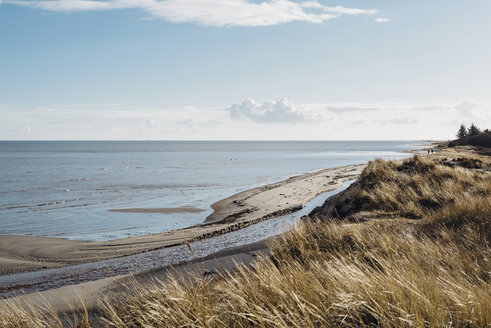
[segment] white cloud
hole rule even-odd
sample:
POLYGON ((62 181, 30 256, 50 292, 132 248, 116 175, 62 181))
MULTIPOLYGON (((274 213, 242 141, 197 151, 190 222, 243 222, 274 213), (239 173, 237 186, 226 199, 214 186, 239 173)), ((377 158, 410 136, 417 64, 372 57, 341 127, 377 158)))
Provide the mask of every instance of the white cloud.
POLYGON ((375 22, 379 23, 383 23, 390 22, 390 19, 386 18, 377 18, 376 17, 375 22))
POLYGON ((482 119, 487 116, 487 117, 491 117, 491 113, 485 104, 470 101, 466 101, 454 107, 457 112, 464 118, 469 122, 478 121, 482 119))
POLYGON ((294 104, 285 99, 278 101, 267 101, 263 104, 259 104, 252 99, 250 99, 234 104, 225 110, 229 111, 232 118, 238 120, 249 120, 258 123, 285 123, 294 124, 303 122, 309 120, 308 116, 297 111, 294 104))
POLYGON ((128 9, 140 9, 157 18, 161 18, 171 22, 182 23, 189 22, 209 26, 223 27, 244 26, 248 27, 257 26, 268 26, 297 21, 319 23, 345 15, 373 15, 379 12, 374 9, 368 9, 348 8, 340 6, 327 6, 315 1, 296 2, 291 0, 268 0, 258 3, 247 0, 109 0, 105 1, 99 0, 46 0, 26 1, 8 0, 3 3, 19 5, 48 11, 61 12, 69 12, 92 11, 128 9))
POLYGON ((323 6, 324 11, 333 13, 351 15, 373 15, 378 13, 379 11, 375 9, 366 9, 348 8, 340 6, 331 7, 327 6, 323 6))
POLYGON ((455 109, 464 115, 473 115, 475 110, 478 109, 484 105, 476 102, 466 101, 456 106, 455 105, 455 109))
POLYGON ((357 105, 342 105, 340 106, 327 106, 325 109, 331 112, 336 113, 343 113, 362 112, 368 112, 377 111, 383 109, 380 107, 367 106, 357 105))
POLYGON ((392 124, 400 125, 415 124, 419 123, 419 120, 415 119, 403 118, 393 118, 389 119, 377 119, 372 121, 374 122, 385 125, 394 125, 392 124))

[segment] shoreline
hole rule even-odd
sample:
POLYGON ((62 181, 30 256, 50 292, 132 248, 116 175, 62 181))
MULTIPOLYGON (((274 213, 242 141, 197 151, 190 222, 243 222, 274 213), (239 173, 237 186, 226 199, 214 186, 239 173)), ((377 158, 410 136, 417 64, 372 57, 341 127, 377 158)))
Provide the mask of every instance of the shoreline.
POLYGON ((325 169, 311 173, 294 176, 282 181, 244 191, 212 204, 213 213, 207 217, 203 224, 172 231, 100 242, 88 242, 46 237, 22 236, 12 236, 6 235, 0 236, 0 276, 64 267, 122 257, 183 244, 224 234, 265 220, 294 212, 301 209, 303 205, 320 194, 340 187, 343 181, 350 180, 358 177, 366 164, 359 164, 325 169))
MULTIPOLYGON (((157 269, 143 271, 133 274, 121 275, 82 283, 78 283, 44 291, 0 300, 0 307, 15 304, 26 306, 38 305, 42 306, 48 304, 60 312, 69 312, 73 309, 80 309, 84 306, 94 310, 97 306, 97 300, 101 298, 111 298, 120 296, 123 288, 135 280, 139 283, 150 283, 156 279, 164 280, 182 274, 186 275, 191 274, 212 277, 216 274, 234 269, 236 263, 250 265, 258 255, 268 256, 268 249, 265 244, 268 238, 261 241, 230 248, 223 249, 206 256, 198 257, 191 261, 182 262, 175 265, 162 266, 157 269)), ((213 204, 216 216, 210 216, 207 224, 213 226, 218 218, 218 223, 222 222, 232 214, 238 214, 237 210, 251 205, 248 201, 254 202, 256 196, 262 195, 278 188, 288 188, 292 194, 301 183, 312 183, 310 179, 320 179, 322 174, 329 172, 323 179, 331 179, 332 185, 336 182, 350 180, 346 177, 357 178, 353 176, 355 171, 361 172, 365 164, 352 166, 321 170, 316 172, 293 177, 277 183, 239 193, 213 204), (342 169, 344 174, 334 174, 342 169)), ((426 151, 420 151, 420 155, 426 155, 426 151)), ((251 214, 246 211, 244 216, 251 214)), ((279 190, 272 194, 278 194, 279 190)), ((264 204, 268 204, 265 200, 264 204)))
POLYGON ((257 254, 250 251, 254 250, 267 255, 269 251, 266 245, 268 240, 276 238, 299 221, 302 216, 307 215, 315 208, 323 204, 325 200, 341 192, 351 185, 355 180, 348 180, 343 182, 341 187, 319 195, 307 203, 300 211, 260 222, 240 230, 192 243, 193 255, 187 245, 182 245, 110 260, 91 263, 50 270, 40 271, 0 277, 0 305, 7 305, 10 301, 28 303, 33 302, 42 306, 43 300, 63 312, 69 303, 80 309, 82 304, 89 306, 102 297, 113 297, 119 294, 123 285, 137 278, 143 282, 156 278, 165 279, 172 273, 177 273, 175 269, 194 268, 199 270, 190 271, 186 269, 182 274, 204 275, 211 278, 215 272, 232 271, 235 267, 234 262, 241 261, 245 264, 252 263, 257 254), (207 270, 203 271, 203 262, 207 270), (108 291, 116 293, 108 295, 108 291))

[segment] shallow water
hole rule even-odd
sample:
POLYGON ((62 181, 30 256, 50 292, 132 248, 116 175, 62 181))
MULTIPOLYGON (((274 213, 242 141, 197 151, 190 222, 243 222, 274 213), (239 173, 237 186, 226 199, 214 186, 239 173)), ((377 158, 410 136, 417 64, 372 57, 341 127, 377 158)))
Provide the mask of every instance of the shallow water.
MULTIPOLYGON (((4 276, 0 276, 0 298, 2 298, 75 284, 101 279, 108 277, 156 269, 192 260, 190 252, 186 245, 181 245, 119 258, 56 269, 4 276)), ((301 217, 310 213, 312 209, 323 204, 327 198, 347 188, 354 181, 345 181, 342 187, 332 191, 321 194, 309 202, 300 210, 294 213, 260 222, 242 229, 208 239, 201 240, 191 243, 196 258, 201 258, 221 250, 257 242, 282 233, 286 231, 299 222, 301 217)))
POLYGON ((364 163, 377 157, 395 160, 409 155, 400 151, 418 148, 419 141, 347 141, 221 142, 181 142, 171 141, 149 142, 0 142, 0 235, 32 235, 96 241, 113 239, 179 229, 201 223, 211 212, 210 204, 241 191, 281 180, 294 175, 336 166, 364 163), (112 209, 133 208, 171 208, 176 207, 192 207, 204 209, 202 213, 130 213, 108 212, 112 209))

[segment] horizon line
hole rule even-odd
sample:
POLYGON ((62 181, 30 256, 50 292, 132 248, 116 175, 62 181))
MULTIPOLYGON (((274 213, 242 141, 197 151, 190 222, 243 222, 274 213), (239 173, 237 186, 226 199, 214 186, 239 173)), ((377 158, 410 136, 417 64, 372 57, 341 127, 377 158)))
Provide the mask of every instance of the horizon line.
POLYGON ((37 140, 29 139, 0 139, 0 142, 122 142, 126 141, 131 142, 214 142, 212 141, 221 142, 296 142, 300 141, 305 142, 315 142, 358 141, 417 141, 434 142, 447 141, 443 139, 41 139, 37 140))

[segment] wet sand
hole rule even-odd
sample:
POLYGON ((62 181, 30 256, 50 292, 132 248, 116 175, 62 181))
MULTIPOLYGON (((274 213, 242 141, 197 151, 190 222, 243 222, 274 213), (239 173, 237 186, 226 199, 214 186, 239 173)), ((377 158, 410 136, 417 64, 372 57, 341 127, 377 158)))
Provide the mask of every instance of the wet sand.
POLYGON ((179 207, 175 208, 139 208, 117 209, 112 209, 108 210, 109 212, 132 213, 161 213, 165 214, 180 213, 198 213, 203 212, 206 210, 193 207, 179 207))
POLYGON ((204 224, 173 231, 101 242, 93 242, 73 241, 64 239, 23 236, 0 236, 0 275, 17 273, 98 261, 130 255, 182 244, 188 241, 193 241, 220 235, 229 232, 234 231, 264 220, 294 212, 316 196, 320 194, 340 187, 343 181, 354 179, 358 177, 365 165, 351 165, 346 167, 333 168, 293 177, 280 182, 242 192, 213 204, 214 213, 207 218, 204 224))

